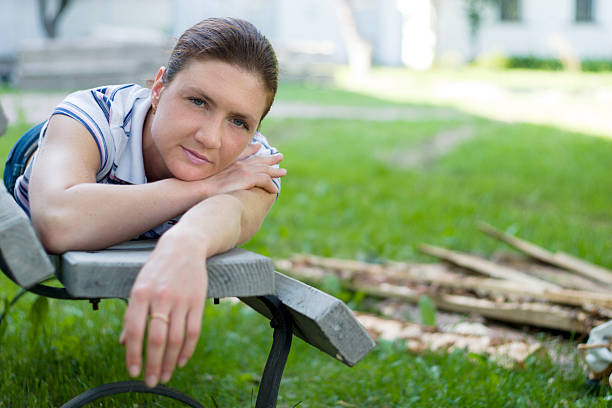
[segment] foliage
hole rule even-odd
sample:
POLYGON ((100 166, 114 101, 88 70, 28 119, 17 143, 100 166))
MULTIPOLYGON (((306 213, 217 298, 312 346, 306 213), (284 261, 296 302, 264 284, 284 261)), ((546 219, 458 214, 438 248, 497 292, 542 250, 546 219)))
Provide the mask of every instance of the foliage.
POLYGON ((487 6, 495 5, 499 5, 499 0, 464 0, 465 4, 465 10, 469 28, 469 34, 473 56, 476 54, 476 45, 480 28, 482 24, 482 15, 487 6))
MULTIPOLYGON (((532 56, 522 56, 518 55, 510 56, 496 54, 479 57, 476 63, 480 66, 488 68, 505 69, 529 69, 540 70, 559 71, 565 68, 563 62, 557 58, 544 58, 532 56)), ((581 70, 585 72, 608 72, 612 71, 612 60, 600 59, 586 59, 581 61, 581 70)))
POLYGON ((436 309, 435 305, 431 299, 426 295, 422 295, 418 301, 418 306, 420 311, 421 319, 421 323, 426 326, 432 327, 436 327, 436 309))
POLYGON ((581 61, 581 67, 582 71, 587 72, 602 72, 606 71, 608 72, 612 71, 612 60, 608 59, 586 59, 581 61))
POLYGON ((558 71, 559 70, 563 70, 564 68, 563 64, 560 59, 554 58, 542 58, 531 56, 512 56, 507 58, 507 63, 506 68, 516 68, 537 69, 558 71))

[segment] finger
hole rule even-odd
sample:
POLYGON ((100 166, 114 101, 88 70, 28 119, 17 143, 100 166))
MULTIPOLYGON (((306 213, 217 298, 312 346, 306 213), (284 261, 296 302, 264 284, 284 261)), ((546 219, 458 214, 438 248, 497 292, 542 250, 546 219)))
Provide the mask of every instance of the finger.
POLYGON ((261 144, 259 143, 248 144, 247 146, 240 155, 237 160, 243 160, 258 152, 261 147, 261 144))
POLYGON ((271 177, 266 174, 259 174, 255 186, 259 187, 265 190, 270 193, 275 194, 279 192, 277 184, 275 183, 271 177))
POLYGON ((201 307, 195 307, 190 310, 187 316, 186 337, 180 353, 178 363, 179 367, 184 367, 187 362, 195 350, 200 335, 204 306, 202 303, 201 307))
POLYGON ((133 295, 124 316, 123 341, 126 347, 126 366, 130 375, 134 377, 138 376, 141 370, 142 346, 146 322, 146 318, 148 311, 148 302, 140 300, 138 295, 133 295))
POLYGON ((177 309, 171 313, 170 324, 168 330, 168 337, 166 345, 166 349, 164 354, 161 373, 161 382, 166 383, 170 380, 171 377, 177 362, 179 353, 183 345, 185 327, 186 311, 182 309, 177 309))
MULTIPOLYGON (((167 322, 160 318, 151 318, 149 322, 149 329, 148 333, 145 378, 146 385, 153 388, 159 380, 160 376, 162 360, 166 346, 169 322, 167 322)), ((159 315, 168 316, 168 312, 156 310, 151 313, 151 316, 159 315)))
POLYGON ((272 166, 280 163, 283 159, 283 155, 281 153, 277 153, 279 154, 260 156, 252 156, 242 160, 246 164, 264 164, 272 166))
POLYGON ((278 178, 283 177, 287 174, 287 170, 283 168, 271 167, 271 166, 266 169, 266 173, 273 178, 278 178))

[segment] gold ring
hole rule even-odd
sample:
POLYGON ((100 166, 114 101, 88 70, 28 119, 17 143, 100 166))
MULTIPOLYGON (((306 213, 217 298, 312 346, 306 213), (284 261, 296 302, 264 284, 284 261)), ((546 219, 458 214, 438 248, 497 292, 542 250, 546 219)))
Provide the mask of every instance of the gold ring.
POLYGON ((150 316, 151 320, 154 319, 159 319, 164 322, 164 323, 169 324, 169 317, 161 313, 152 313, 150 316))

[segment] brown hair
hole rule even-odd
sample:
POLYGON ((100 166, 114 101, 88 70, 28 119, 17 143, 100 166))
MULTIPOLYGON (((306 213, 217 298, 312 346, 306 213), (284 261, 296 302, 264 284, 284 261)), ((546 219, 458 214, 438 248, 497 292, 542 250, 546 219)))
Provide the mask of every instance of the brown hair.
POLYGON ((245 70, 259 75, 269 93, 268 102, 261 119, 266 116, 273 102, 278 87, 278 64, 274 50, 265 36, 259 32, 254 25, 244 20, 236 18, 206 18, 185 31, 179 39, 172 52, 168 62, 164 82, 170 83, 177 73, 181 71, 191 59, 214 59, 235 65, 245 70))

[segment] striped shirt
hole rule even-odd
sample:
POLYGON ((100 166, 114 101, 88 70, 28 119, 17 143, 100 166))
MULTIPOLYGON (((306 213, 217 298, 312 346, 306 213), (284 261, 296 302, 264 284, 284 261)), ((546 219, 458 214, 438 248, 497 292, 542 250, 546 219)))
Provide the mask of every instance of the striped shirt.
MULTIPOLYGON (((66 115, 80 122, 89 132, 96 144, 100 158, 100 164, 96 174, 96 183, 117 184, 143 184, 147 183, 142 153, 142 132, 145 119, 151 105, 151 89, 134 84, 124 84, 79 91, 68 95, 55 109, 51 115, 66 115)), ((21 207, 29 214, 29 183, 33 164, 36 159, 36 154, 30 164, 16 182, 14 196, 21 207)), ((262 146, 255 156, 265 156, 277 154, 277 150, 269 145, 265 137, 257 131, 250 143, 258 143, 262 146)), ((179 217, 175 217, 143 235, 147 238, 157 238, 177 222, 179 217)), ((40 146, 45 136, 48 122, 42 128, 38 142, 40 146)), ((280 190, 280 179, 273 179, 274 182, 280 190)))

